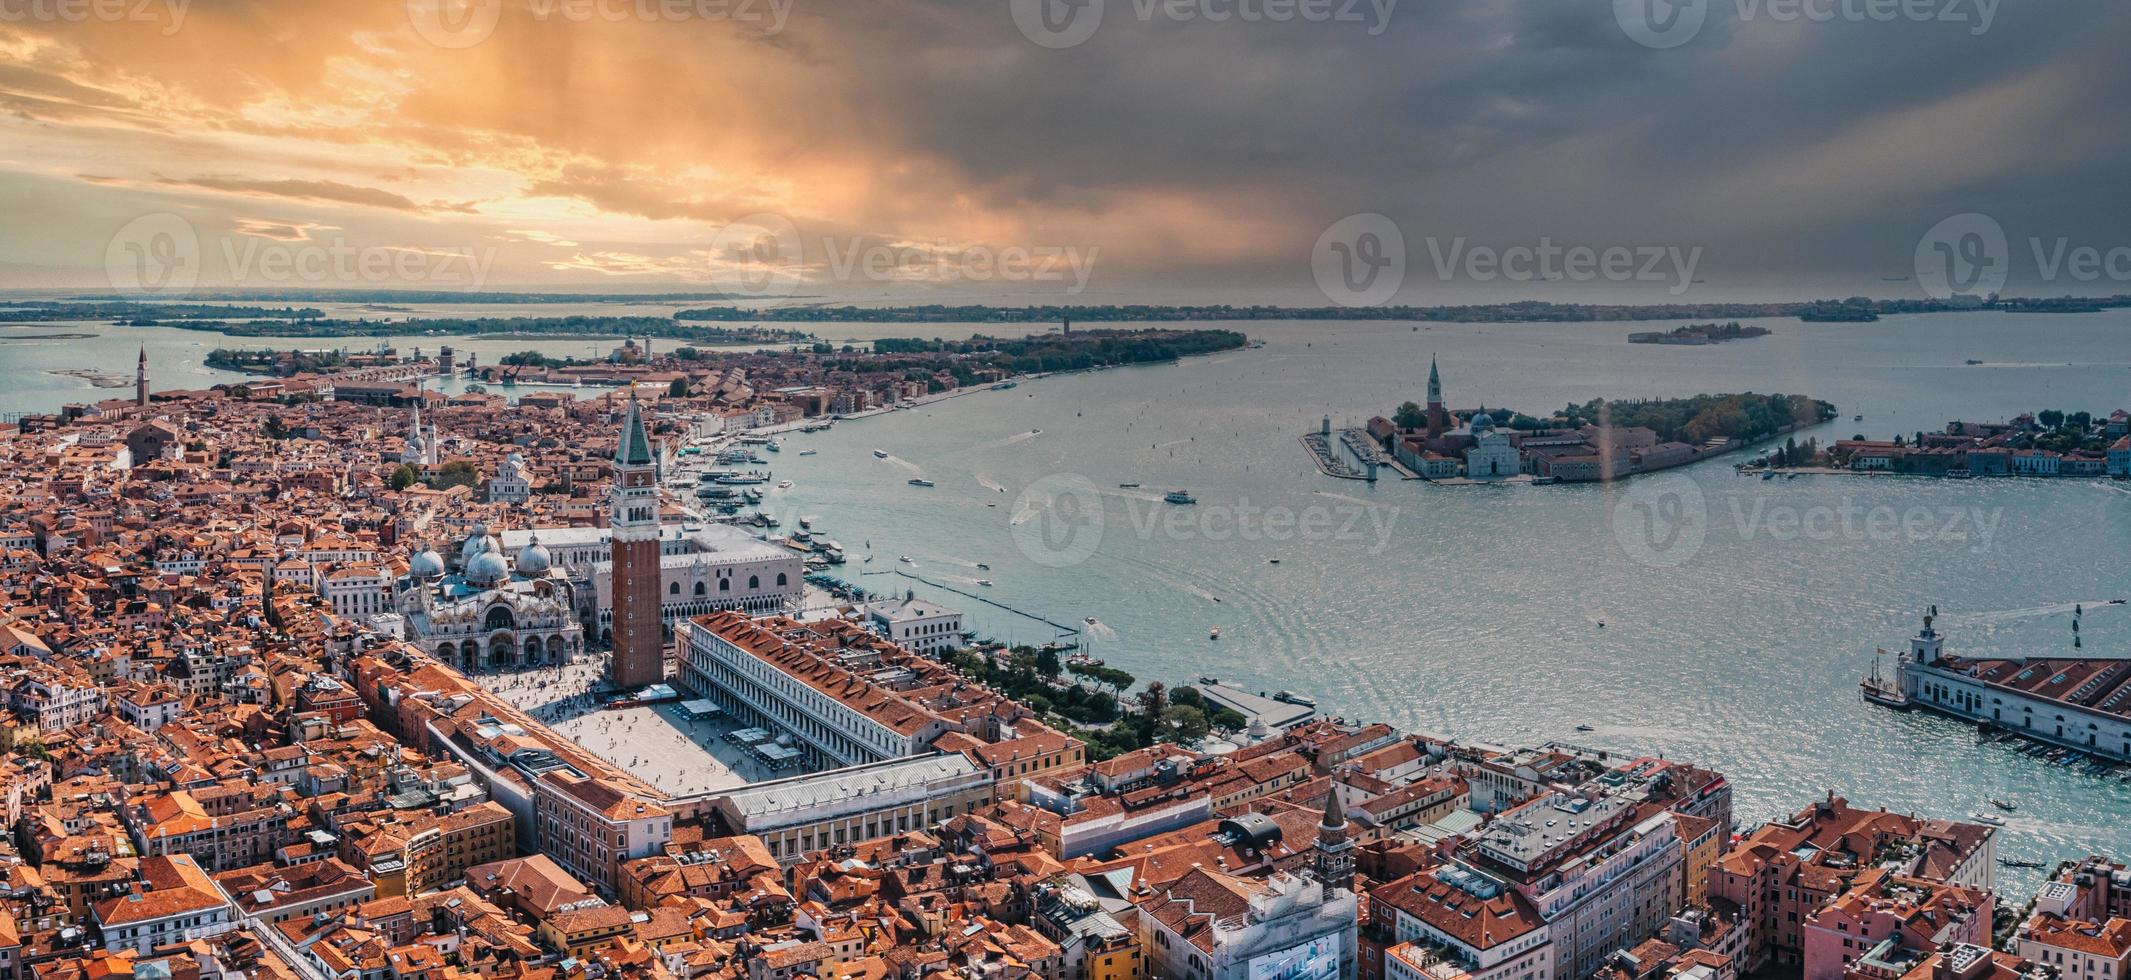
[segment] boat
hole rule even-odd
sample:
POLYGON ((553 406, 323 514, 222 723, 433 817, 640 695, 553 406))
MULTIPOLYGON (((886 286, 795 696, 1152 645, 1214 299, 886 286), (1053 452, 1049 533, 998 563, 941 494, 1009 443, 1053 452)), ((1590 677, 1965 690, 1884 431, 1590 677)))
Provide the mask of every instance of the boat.
POLYGON ((1885 652, 1882 648, 1876 652, 1874 668, 1871 674, 1861 682, 1861 695, 1865 701, 1897 710, 1906 710, 1911 707, 1912 702, 1902 690, 1897 679, 1885 677, 1882 668, 1885 652))
POLYGON ((714 482, 727 485, 753 485, 768 482, 768 475, 756 472, 748 472, 746 473, 727 473, 716 477, 714 482))
POLYGON ((1203 685, 1215 685, 1219 684, 1218 678, 1208 675, 1201 675, 1198 679, 1199 683, 1203 685))
POLYGON ((1590 732, 1595 731, 1594 727, 1588 724, 1580 724, 1574 727, 1577 732, 1590 732))
POLYGON ((1018 386, 1016 382, 1009 381, 996 385, 994 390, 1010 390, 1018 386))
POLYGON ((980 570, 990 570, 990 566, 986 563, 982 562, 976 562, 975 567, 980 570))
POLYGON ((1173 504, 1188 505, 1197 503, 1196 499, 1189 492, 1182 490, 1173 490, 1165 494, 1164 501, 1173 504))
POLYGON ((783 480, 778 483, 777 488, 781 490, 791 489, 794 484, 792 480, 783 480))
POLYGON ((908 485, 917 487, 930 488, 937 486, 934 482, 929 480, 918 478, 914 478, 907 481, 908 485))
POLYGON ((1763 481, 1768 481, 1774 479, 1775 475, 1776 475, 1772 468, 1771 470, 1764 471, 1762 478, 1763 481))
POLYGON ((1858 414, 1853 417, 1853 422, 1861 422, 1864 420, 1864 416, 1862 414, 1858 414))
POLYGON ((1983 364, 1984 362, 1978 359, 1967 359, 1964 363, 1970 366, 1975 366, 1983 364))
POLYGON ((1084 617, 1084 625, 1093 626, 1097 624, 1096 618, 1092 616, 1084 617))
POLYGON ((1135 482, 1130 482, 1128 483, 1122 483, 1118 484, 1119 488, 1126 489, 1135 489, 1140 488, 1142 484, 1135 482))
POLYGON ((2115 605, 2123 605, 2127 603, 2127 601, 2131 601, 2124 598, 2113 598, 2108 600, 2108 604, 2115 605))
POLYGON ((1553 476, 1535 476, 1530 480, 1530 485, 1538 486, 1551 485, 1557 482, 1558 478, 1553 476))
POLYGON ((816 455, 818 451, 810 448, 799 451, 798 456, 809 456, 816 455))
POLYGON ((914 565, 916 564, 913 558, 907 555, 899 556, 898 561, 901 563, 914 565))
POLYGON ((815 519, 813 516, 803 515, 798 518, 798 523, 801 528, 811 530, 815 519))
POLYGON ((782 446, 780 442, 773 438, 766 443, 765 447, 768 451, 775 452, 781 452, 782 446))
POLYGON ((993 586, 993 582, 988 579, 979 579, 975 581, 978 586, 989 587, 993 586))
POLYGON ((1276 557, 1277 558, 1269 558, 1268 563, 1273 565, 1277 565, 1281 563, 1281 559, 1276 557))
POLYGON ((1210 629, 1208 639, 1216 641, 1220 639, 1221 633, 1221 629, 1218 627, 1214 627, 1210 629))
POLYGON ((1291 691, 1283 690, 1278 692, 1273 696, 1273 700, 1300 706, 1315 708, 1318 704, 1314 699, 1291 691))
POLYGON ((1995 798, 1989 798, 1988 801, 1991 805, 2001 810, 2010 812, 2019 809, 2016 803, 1995 798))
POLYGON ((1979 812, 1971 815, 1970 819, 1977 823, 1993 827, 2002 827, 2006 825, 2004 820, 1992 814, 1979 812))
POLYGON ((2000 866, 2011 868, 2017 868, 2032 869, 2046 867, 2045 862, 2029 859, 2000 858, 1998 862, 2000 866))
POLYGON ((885 459, 889 458, 889 454, 885 450, 876 449, 872 451, 875 458, 880 459, 885 459))

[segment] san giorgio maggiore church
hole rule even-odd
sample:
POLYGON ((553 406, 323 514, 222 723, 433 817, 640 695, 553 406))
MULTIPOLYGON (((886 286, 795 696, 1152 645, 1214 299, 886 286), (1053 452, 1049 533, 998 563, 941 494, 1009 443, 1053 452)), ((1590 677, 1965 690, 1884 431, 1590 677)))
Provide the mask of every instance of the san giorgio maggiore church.
MULTIPOLYGON (((393 606, 400 618, 403 638, 461 670, 506 670, 569 663, 584 655, 589 641, 611 644, 615 602, 611 527, 548 527, 496 531, 479 524, 444 551, 424 543, 409 560, 408 573, 392 584, 393 606)), ((658 527, 659 609, 667 638, 679 620, 730 608, 760 616, 797 611, 804 589, 801 556, 725 525, 686 523, 658 527)), ((434 428, 423 432, 418 415, 407 443, 408 462, 434 462, 437 440, 434 428)), ((502 465, 491 485, 523 486, 522 464, 515 456, 502 465)), ((504 493, 505 502, 523 503, 525 497, 504 493)))

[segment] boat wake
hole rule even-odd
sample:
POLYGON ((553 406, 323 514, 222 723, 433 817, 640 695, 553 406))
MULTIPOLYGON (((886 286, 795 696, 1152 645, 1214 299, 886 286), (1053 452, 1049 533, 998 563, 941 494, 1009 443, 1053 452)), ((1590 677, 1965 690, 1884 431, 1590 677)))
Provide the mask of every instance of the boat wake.
POLYGON ((985 488, 994 492, 1001 493, 1007 492, 1005 486, 997 481, 983 474, 977 474, 975 477, 977 483, 985 488))
POLYGON ((1082 632, 1092 639, 1104 642, 1112 642, 1117 640, 1120 635, 1117 629, 1098 621, 1093 623, 1084 623, 1082 632))

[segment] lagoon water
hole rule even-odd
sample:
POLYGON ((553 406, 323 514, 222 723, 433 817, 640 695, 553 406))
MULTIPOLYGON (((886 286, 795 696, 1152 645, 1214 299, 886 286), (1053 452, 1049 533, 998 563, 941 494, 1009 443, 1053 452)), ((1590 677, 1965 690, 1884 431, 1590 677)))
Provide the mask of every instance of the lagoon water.
MULTIPOLYGON (((1352 423, 1422 397, 1429 356, 1438 355, 1451 407, 1500 406, 1541 413, 1573 401, 1745 390, 1810 394, 1836 403, 1840 420, 1802 435, 1884 437, 2046 408, 2098 412, 2131 405, 2131 312, 2032 317, 1986 313, 1889 318, 1869 325, 1765 321, 1773 336, 1712 347, 1628 346, 1625 335, 1655 324, 1451 324, 1256 322, 1238 326, 1266 346, 1167 365, 1045 378, 790 437, 772 467, 796 486, 769 499, 779 517, 812 516, 853 555, 840 573, 879 593, 911 589, 964 610, 979 633, 1023 643, 1050 640, 1059 630, 970 598, 981 597, 1084 630, 1094 654, 1145 679, 1181 684, 1208 674, 1255 689, 1307 692, 1329 713, 1506 744, 1551 739, 1687 758, 1730 773, 1743 820, 1764 820, 1832 789, 1861 803, 1954 818, 1988 808, 1985 798, 2018 799, 1999 853, 2048 861, 2098 851, 2131 856, 2131 785, 2084 776, 1975 741, 1965 725, 1864 706, 1856 690, 1878 647, 1900 649, 1933 603, 1951 651, 2071 655, 2074 604, 2080 604, 2084 655, 2131 655, 2131 607, 2105 604, 2130 593, 2131 491, 2105 481, 1950 481, 1840 476, 1764 481, 1735 475, 1727 458, 1620 485, 1442 487, 1388 478, 1375 484, 1328 479, 1311 467, 1296 439, 1326 416, 1352 423), (1098 487, 1100 505, 1072 514, 1036 510, 1054 491, 1098 487), (1159 503, 1170 487, 1195 492, 1196 508, 1159 503)), ((136 343, 146 336, 160 387, 214 383, 197 359, 222 339, 184 331, 93 326, 97 341, 6 343, 7 334, 73 331, 39 323, 0 331, 0 411, 43 410, 98 395, 35 379, 53 365, 130 374, 136 343)), ((833 324, 818 328, 826 338, 966 334, 977 327, 833 324)), ((590 342, 458 341, 488 359, 518 348, 583 354, 590 342)), ((2020 896, 2039 872, 2007 870, 2020 896)))

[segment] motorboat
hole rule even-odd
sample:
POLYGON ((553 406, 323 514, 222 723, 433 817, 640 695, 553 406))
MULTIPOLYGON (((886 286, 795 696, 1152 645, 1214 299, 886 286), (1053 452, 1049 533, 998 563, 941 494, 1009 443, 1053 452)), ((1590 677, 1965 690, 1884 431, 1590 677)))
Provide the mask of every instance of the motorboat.
POLYGON ((920 478, 914 478, 907 481, 908 485, 916 487, 927 488, 931 488, 936 486, 935 482, 920 478))
POLYGON ((1995 798, 1989 798, 1988 801, 1991 805, 2001 810, 2009 812, 2019 809, 2016 803, 1995 798))
POLYGON ((1189 492, 1182 490, 1172 490, 1165 494, 1163 500, 1168 503, 1183 505, 1197 504, 1197 500, 1189 492))
POLYGON ((794 483, 790 480, 783 480, 778 483, 777 488, 781 490, 787 490, 793 487, 794 483))
POLYGON ((978 586, 991 587, 994 583, 988 579, 979 579, 975 581, 978 586))
POLYGON ((1218 627, 1214 627, 1210 629, 1208 638, 1211 640, 1216 641, 1220 639, 1222 630, 1218 627))
POLYGON ((1313 708, 1317 706, 1317 702, 1311 698, 1291 691, 1283 690, 1278 692, 1273 696, 1274 700, 1296 705, 1313 708))
POLYGON ((1119 488, 1126 489, 1137 489, 1143 485, 1137 482, 1119 483, 1119 488))
POLYGON ((810 456, 818 454, 818 450, 809 448, 799 451, 798 456, 810 456))
POLYGON ((872 451, 874 457, 878 459, 885 459, 889 458, 889 454, 885 450, 876 449, 872 451))
POLYGON ((990 570, 990 566, 986 563, 982 562, 977 562, 975 566, 978 570, 990 570))
POLYGON ((1979 812, 1971 815, 1970 819, 1977 823, 1993 827, 2005 827, 2005 820, 1993 814, 1979 812))
POLYGON ((898 558, 899 563, 915 565, 915 561, 911 556, 903 555, 898 558))

